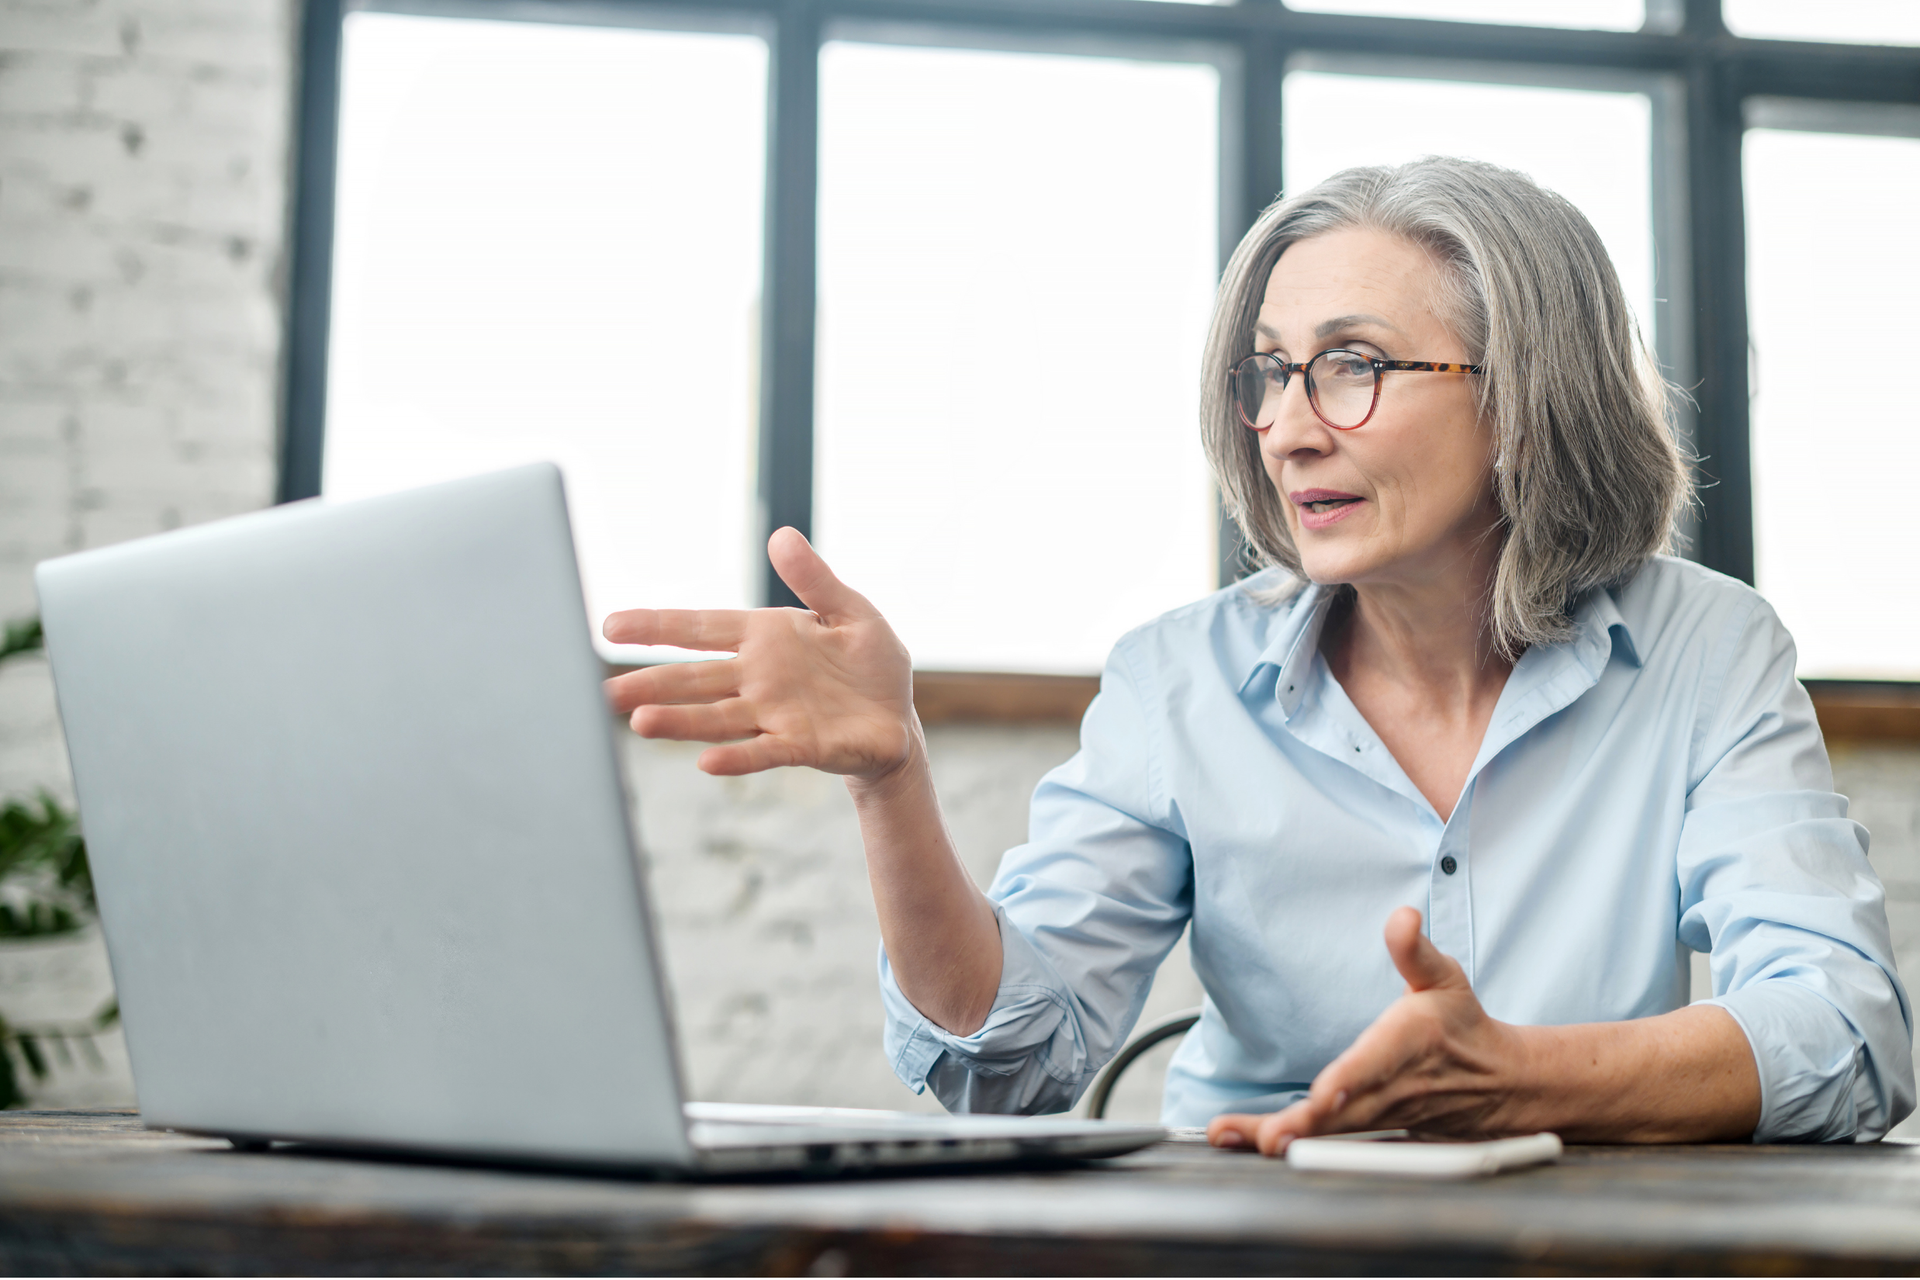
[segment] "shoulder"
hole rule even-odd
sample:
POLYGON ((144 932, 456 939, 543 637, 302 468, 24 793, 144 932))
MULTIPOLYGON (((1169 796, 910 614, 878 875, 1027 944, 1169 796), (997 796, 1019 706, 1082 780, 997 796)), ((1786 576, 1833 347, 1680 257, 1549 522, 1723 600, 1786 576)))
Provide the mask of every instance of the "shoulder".
POLYGON ((1298 628, 1316 594, 1310 583, 1272 567, 1159 616, 1129 631, 1117 642, 1108 666, 1130 668, 1133 676, 1193 674, 1213 669, 1231 675, 1236 687, 1280 635, 1298 628))
POLYGON ((1692 706, 1696 746, 1710 724, 1746 715, 1741 709, 1806 698, 1795 681, 1797 655, 1792 637, 1764 596, 1743 582, 1675 557, 1658 557, 1648 563, 1632 581, 1611 592, 1639 660, 1639 687, 1676 707, 1692 706))
POLYGON ((1630 581, 1610 591, 1642 661, 1717 648, 1756 628, 1785 635, 1773 610, 1757 590, 1737 579, 1675 556, 1653 556, 1630 581))

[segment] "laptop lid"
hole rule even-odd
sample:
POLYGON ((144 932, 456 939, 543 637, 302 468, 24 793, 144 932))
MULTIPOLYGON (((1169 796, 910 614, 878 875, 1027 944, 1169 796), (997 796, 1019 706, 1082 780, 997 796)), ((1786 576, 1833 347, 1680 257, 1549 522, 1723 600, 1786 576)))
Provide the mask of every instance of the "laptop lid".
POLYGON ((544 464, 346 504, 302 503, 46 562, 36 571, 46 637, 142 1111, 149 1124, 218 1133, 410 1146, 526 1158, 690 1165, 674 1045, 597 659, 588 633, 559 471, 544 464))

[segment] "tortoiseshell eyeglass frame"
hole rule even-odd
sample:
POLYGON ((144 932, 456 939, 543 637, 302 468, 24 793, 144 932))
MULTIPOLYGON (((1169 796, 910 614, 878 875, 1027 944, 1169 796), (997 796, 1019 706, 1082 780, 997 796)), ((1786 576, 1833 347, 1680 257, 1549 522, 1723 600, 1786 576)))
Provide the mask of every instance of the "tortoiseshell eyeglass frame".
POLYGON ((1331 429, 1342 431, 1355 430, 1369 422, 1378 406, 1384 371, 1415 371, 1476 374, 1484 373, 1485 365, 1476 364, 1382 359, 1346 348, 1332 348, 1318 353, 1305 362, 1297 363, 1286 362, 1269 353, 1256 352, 1242 359, 1228 372, 1229 392, 1233 398, 1236 412, 1244 426, 1252 430, 1262 430, 1257 423, 1250 421, 1240 404, 1236 385, 1240 372, 1252 362, 1264 361, 1279 369, 1283 389, 1295 374, 1305 374, 1309 406, 1320 421, 1331 429), (1349 425, 1333 423, 1320 409, 1317 391, 1311 374, 1307 372, 1310 365, 1330 354, 1350 355, 1366 361, 1374 370, 1372 399, 1366 414, 1359 422, 1349 425))

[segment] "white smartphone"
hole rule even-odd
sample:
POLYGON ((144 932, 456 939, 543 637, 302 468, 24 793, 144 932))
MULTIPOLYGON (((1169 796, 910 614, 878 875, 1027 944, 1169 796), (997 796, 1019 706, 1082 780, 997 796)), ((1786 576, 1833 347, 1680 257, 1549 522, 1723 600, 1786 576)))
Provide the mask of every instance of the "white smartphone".
POLYGON ((1560 1138, 1550 1132, 1521 1137, 1481 1142, 1356 1141, 1350 1136, 1294 1139, 1285 1153, 1288 1165, 1294 1169, 1436 1179, 1461 1179, 1492 1175, 1504 1170, 1557 1160, 1563 1150, 1560 1138))

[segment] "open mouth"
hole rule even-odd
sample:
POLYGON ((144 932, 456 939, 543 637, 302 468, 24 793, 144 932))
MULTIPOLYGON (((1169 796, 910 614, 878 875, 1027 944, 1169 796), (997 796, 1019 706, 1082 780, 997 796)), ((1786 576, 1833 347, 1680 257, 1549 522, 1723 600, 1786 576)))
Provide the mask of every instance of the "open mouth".
POLYGON ((1358 507, 1366 500, 1358 495, 1342 491, 1317 488, 1290 492, 1286 497, 1297 506, 1300 529, 1312 531, 1326 529, 1346 519, 1349 509, 1358 507))
POLYGON ((1327 514, 1358 503, 1363 500, 1357 495, 1343 491, 1315 488, 1290 492, 1287 497, 1304 511, 1317 515, 1327 514))

